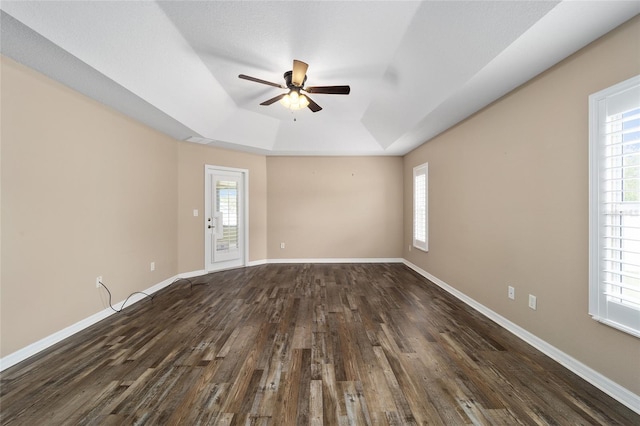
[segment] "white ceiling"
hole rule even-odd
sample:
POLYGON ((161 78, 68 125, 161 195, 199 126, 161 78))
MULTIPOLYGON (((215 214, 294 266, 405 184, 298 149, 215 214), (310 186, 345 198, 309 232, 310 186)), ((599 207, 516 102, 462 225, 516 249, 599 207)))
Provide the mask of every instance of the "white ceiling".
POLYGON ((102 1, 1 1, 1 47, 2 53, 175 138, 270 155, 402 155, 465 118, 640 12, 640 1, 333 1, 102 1), (314 113, 307 109, 293 113, 277 103, 264 107, 258 104, 285 91, 237 78, 245 74, 284 85, 282 74, 291 69, 293 58, 309 63, 307 86, 351 85, 350 96, 317 94, 311 96, 324 110, 314 113))

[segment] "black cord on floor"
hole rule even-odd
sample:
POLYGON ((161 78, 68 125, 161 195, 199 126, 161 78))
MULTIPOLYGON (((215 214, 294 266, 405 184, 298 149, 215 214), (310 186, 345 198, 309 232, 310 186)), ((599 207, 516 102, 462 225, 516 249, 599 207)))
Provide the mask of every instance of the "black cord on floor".
POLYGON ((190 281, 190 288, 192 291, 194 286, 203 285, 207 285, 210 283, 206 282, 195 282, 195 283, 190 281))
POLYGON ((143 292, 135 292, 130 294, 125 300, 122 304, 121 308, 117 311, 112 305, 112 295, 110 291, 106 285, 100 281, 98 281, 100 285, 104 287, 108 293, 109 297, 109 305, 113 311, 118 313, 122 311, 124 309, 125 305, 129 299, 130 298, 134 295, 137 294, 142 294, 146 296, 151 299, 152 303, 153 301, 153 296, 143 292))
POLYGON ((171 283, 172 284, 173 284, 180 281, 187 281, 190 285, 190 290, 193 290, 193 287, 199 285, 203 285, 210 284, 207 282, 195 282, 190 278, 178 278, 171 283))

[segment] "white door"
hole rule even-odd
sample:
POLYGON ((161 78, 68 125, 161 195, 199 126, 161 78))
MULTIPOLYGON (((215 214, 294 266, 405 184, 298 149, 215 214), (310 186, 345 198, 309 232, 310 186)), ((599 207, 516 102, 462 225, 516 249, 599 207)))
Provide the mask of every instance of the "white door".
POLYGON ((218 168, 211 166, 207 166, 205 172, 205 266, 207 271, 226 269, 245 265, 245 238, 246 234, 245 189, 246 172, 234 169, 218 168))

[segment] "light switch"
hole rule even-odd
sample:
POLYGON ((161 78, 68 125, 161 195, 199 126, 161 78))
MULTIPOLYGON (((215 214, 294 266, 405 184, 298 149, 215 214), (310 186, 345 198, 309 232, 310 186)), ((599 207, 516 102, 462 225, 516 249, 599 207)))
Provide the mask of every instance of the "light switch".
POLYGON ((198 209, 194 209, 193 212, 193 216, 196 217, 197 217, 199 213, 198 214, 198 209))

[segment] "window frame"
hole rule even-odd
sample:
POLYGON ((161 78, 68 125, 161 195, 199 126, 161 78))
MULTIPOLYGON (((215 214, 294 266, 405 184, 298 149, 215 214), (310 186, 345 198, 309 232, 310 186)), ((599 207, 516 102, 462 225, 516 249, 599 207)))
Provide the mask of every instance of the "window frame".
POLYGON ((423 163, 413 168, 412 193, 413 197, 412 244, 414 247, 423 251, 428 252, 428 239, 429 241, 428 223, 428 163, 423 163), (420 188, 416 188, 416 181, 420 176, 424 176, 424 192, 418 195, 417 192, 420 188), (419 236, 417 234, 417 222, 420 222, 421 227, 420 231, 424 231, 424 240, 419 236), (424 201, 424 206, 418 205, 419 199, 424 201), (417 210, 422 206, 423 212, 417 210), (417 216, 421 213, 421 217, 417 216))
MULTIPOLYGON (((604 254, 605 246, 603 242, 606 236, 603 192, 606 190, 602 182, 604 178, 603 164, 607 158, 604 152, 606 146, 603 142, 601 129, 605 126, 607 117, 616 114, 603 111, 607 104, 602 104, 617 95, 630 90, 640 90, 640 74, 627 80, 602 90, 589 96, 589 315, 595 320, 639 338, 640 336, 640 310, 625 304, 607 299, 604 279, 605 271, 603 265, 605 258, 604 254)), ((640 109, 640 99, 635 107, 640 109)), ((622 110, 621 113, 631 110, 622 110)))

